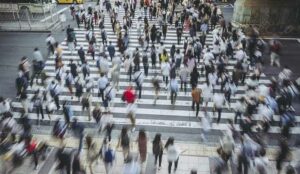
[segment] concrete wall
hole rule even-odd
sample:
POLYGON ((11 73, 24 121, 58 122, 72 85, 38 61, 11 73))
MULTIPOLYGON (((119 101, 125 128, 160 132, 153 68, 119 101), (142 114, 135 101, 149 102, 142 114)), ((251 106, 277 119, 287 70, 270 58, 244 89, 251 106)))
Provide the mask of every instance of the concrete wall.
POLYGON ((247 25, 251 24, 255 25, 262 31, 270 31, 268 32, 281 31, 286 30, 287 26, 293 25, 291 26, 298 27, 300 24, 300 0, 237 0, 235 3, 233 18, 233 23, 240 25, 247 25))

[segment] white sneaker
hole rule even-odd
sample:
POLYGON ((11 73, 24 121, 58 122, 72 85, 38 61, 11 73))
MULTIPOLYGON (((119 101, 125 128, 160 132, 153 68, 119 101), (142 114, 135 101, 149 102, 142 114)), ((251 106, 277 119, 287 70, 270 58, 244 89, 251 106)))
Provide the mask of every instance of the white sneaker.
POLYGON ((135 131, 135 127, 133 127, 131 131, 134 132, 135 131))

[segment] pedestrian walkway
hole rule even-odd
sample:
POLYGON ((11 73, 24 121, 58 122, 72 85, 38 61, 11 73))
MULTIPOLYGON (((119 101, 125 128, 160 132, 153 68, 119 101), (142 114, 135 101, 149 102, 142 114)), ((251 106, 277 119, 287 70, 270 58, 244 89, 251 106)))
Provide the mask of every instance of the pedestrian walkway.
MULTIPOLYGON (((164 89, 164 83, 162 83, 162 88, 159 99, 155 105, 153 105, 154 92, 151 81, 155 74, 160 73, 159 64, 157 64, 155 69, 149 66, 149 76, 145 78, 143 85, 142 97, 138 103, 138 109, 136 115, 136 124, 138 129, 143 128, 149 131, 173 133, 188 134, 199 134, 202 129, 200 122, 195 116, 195 111, 190 110, 192 102, 190 94, 191 88, 189 84, 187 88, 188 93, 178 92, 176 104, 172 106, 169 97, 169 92, 164 89)), ((111 110, 113 115, 115 124, 119 127, 123 125, 129 125, 129 120, 125 117, 126 111, 125 105, 121 98, 124 91, 133 82, 128 82, 127 74, 122 66, 119 85, 120 89, 117 93, 117 95, 113 102, 114 106, 111 110)), ((231 98, 231 107, 224 106, 221 120, 219 124, 216 123, 216 118, 213 118, 212 131, 221 136, 224 131, 228 130, 227 119, 234 119, 234 112, 231 108, 234 108, 236 101, 245 94, 246 87, 239 84, 237 94, 231 98)), ((71 102, 74 115, 80 122, 84 122, 87 126, 92 127, 96 123, 88 121, 87 112, 82 112, 81 103, 72 97, 65 86, 60 96, 60 102, 67 101, 71 102)), ((169 27, 167 34, 166 40, 162 40, 167 51, 169 52, 172 44, 176 44, 176 48, 183 49, 183 41, 178 46, 177 42, 176 31, 173 27, 169 27)), ((69 69, 68 65, 71 59, 79 62, 79 57, 69 51, 66 41, 60 43, 63 50, 62 59, 66 69, 69 69)), ((138 42, 136 25, 138 18, 133 18, 133 26, 129 31, 129 51, 141 46, 139 46, 138 42)), ((82 28, 75 28, 75 32, 77 41, 77 50, 81 45, 86 52, 88 48, 88 43, 85 38, 86 29, 82 28)), ((104 23, 108 38, 116 47, 117 38, 111 27, 109 15, 106 13, 104 23)), ((51 56, 46 62, 45 72, 51 79, 55 79, 55 57, 51 56)), ((88 53, 86 58, 90 67, 90 77, 96 81, 99 76, 98 69, 96 63, 88 53)), ((269 132, 273 134, 279 134, 281 129, 277 126, 280 120, 279 115, 275 115, 269 132)), ((15 111, 16 118, 20 118, 20 111, 22 107, 20 102, 16 101, 12 103, 15 111)), ((93 90, 92 104, 101 103, 101 99, 97 96, 98 90, 96 86, 93 90)), ((97 49, 101 40, 101 34, 99 29, 95 27, 94 31, 97 41, 97 49)), ((28 88, 29 98, 33 96, 33 92, 40 86, 35 84, 28 88)), ((213 36, 210 32, 206 37, 206 42, 209 47, 212 47, 213 36)), ((55 112, 52 116, 52 122, 58 118, 62 118, 62 110, 55 112)), ((237 60, 230 60, 229 64, 226 68, 231 72, 234 68, 237 60)), ((263 74, 259 82, 261 84, 269 84, 270 82, 266 76, 263 74)), ((205 83, 205 75, 201 74, 198 87, 202 87, 205 83)), ((291 133, 296 134, 300 133, 300 127, 293 127, 291 133)), ((213 107, 213 102, 208 102, 208 110, 212 115, 213 107)), ((119 21, 125 13, 123 8, 119 8, 119 21)), ((32 112, 28 116, 33 120, 37 119, 36 113, 32 112)), ((216 93, 220 93, 220 85, 215 85, 216 93)), ((184 31, 183 38, 189 35, 187 31, 184 31)), ((49 124, 47 117, 42 124, 49 124)), ((202 62, 197 66, 199 71, 202 66, 202 62)), ((116 56, 121 56, 117 48, 116 56)), ((202 111, 200 111, 199 118, 203 117, 202 111)), ((297 124, 300 120, 299 117, 296 117, 297 124)), ((156 23, 154 19, 148 23, 156 23)), ((140 15, 136 9, 136 16, 140 15)), ((154 45, 159 48, 159 43, 154 45)), ((95 55, 99 54, 98 48, 95 55)), ((235 126, 239 131, 239 125, 235 126)), ((141 69, 144 67, 141 62, 141 69)), ((254 120, 258 120, 258 118, 254 117, 254 120)), ((162 76, 159 80, 162 82, 162 76)), ((109 78, 112 76, 108 74, 109 78)))
MULTIPOLYGON (((180 155, 178 168, 176 174, 189 174, 191 169, 195 169, 198 173, 203 174, 212 174, 213 166, 213 158, 217 156, 216 147, 209 146, 192 142, 184 142, 178 141, 176 143, 180 149, 184 152, 180 155)), ((43 170, 44 165, 51 166, 48 174, 59 174, 55 169, 57 163, 48 158, 55 158, 54 154, 50 154, 56 152, 52 149, 46 160, 40 163, 39 170, 33 170, 32 158, 26 158, 24 164, 19 168, 17 168, 14 174, 20 174, 25 171, 28 171, 25 173, 40 174, 46 171, 43 170)), ((147 174, 167 174, 167 169, 168 165, 165 152, 163 155, 162 166, 160 170, 154 167, 154 158, 152 155, 152 145, 150 141, 148 141, 148 158, 143 167, 146 173, 147 174)), ((56 149, 61 146, 57 140, 50 135, 35 134, 34 138, 40 141, 44 141, 48 142, 50 146, 56 149)), ((123 167, 124 162, 123 159, 123 155, 120 148, 117 148, 116 160, 114 168, 114 174, 121 174, 123 167)), ((68 135, 64 142, 65 148, 70 148, 77 149, 78 147, 79 140, 68 135)), ((96 174, 106 174, 103 163, 100 158, 93 166, 94 172, 96 174)), ((272 162, 275 158, 275 153, 277 149, 273 148, 267 148, 267 155, 272 162)), ((137 154, 137 145, 134 141, 135 137, 131 137, 132 141, 131 146, 131 153, 137 154)), ((236 163, 235 158, 229 168, 229 173, 238 174, 235 170, 237 164, 236 163)), ((101 137, 94 137, 94 141, 96 144, 97 149, 99 149, 101 145, 103 138, 101 137)), ((81 159, 83 166, 85 166, 86 150, 85 144, 81 155, 81 159)), ((113 138, 111 143, 114 150, 117 144, 117 139, 113 138)), ((274 162, 273 161, 269 167, 271 171, 276 171, 274 162)), ((287 162, 284 166, 288 165, 287 162)))

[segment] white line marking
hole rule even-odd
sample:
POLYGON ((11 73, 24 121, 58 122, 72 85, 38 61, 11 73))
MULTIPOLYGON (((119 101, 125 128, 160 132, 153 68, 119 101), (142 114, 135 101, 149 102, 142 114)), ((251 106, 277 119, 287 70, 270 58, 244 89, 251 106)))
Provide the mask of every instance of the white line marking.
POLYGON ((56 16, 56 15, 61 13, 67 10, 69 8, 67 7, 64 8, 49 16, 41 20, 40 21, 40 22, 44 22, 54 16, 56 16))

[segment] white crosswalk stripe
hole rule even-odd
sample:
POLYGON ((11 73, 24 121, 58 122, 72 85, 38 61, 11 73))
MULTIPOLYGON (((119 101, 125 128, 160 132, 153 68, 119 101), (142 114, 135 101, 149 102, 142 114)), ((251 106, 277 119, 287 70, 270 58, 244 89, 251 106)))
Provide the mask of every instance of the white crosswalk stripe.
MULTIPOLYGON (((191 88, 189 84, 187 88, 188 93, 178 92, 176 102, 173 107, 167 98, 169 94, 166 90, 162 88, 156 105, 153 105, 154 92, 152 86, 151 80, 153 76, 154 72, 160 73, 159 63, 155 71, 151 66, 149 68, 149 77, 146 77, 143 84, 142 99, 139 100, 136 116, 137 119, 136 124, 148 130, 152 130, 158 132, 162 131, 161 127, 168 128, 163 130, 170 132, 179 132, 184 130, 185 132, 200 133, 202 127, 199 119, 195 119, 195 112, 191 110, 191 95, 190 97, 191 88)), ((120 73, 120 81, 119 85, 120 89, 117 93, 116 97, 113 101, 114 105, 111 109, 116 125, 128 125, 129 121, 126 117, 126 108, 124 102, 120 99, 125 88, 129 85, 128 76, 122 66, 120 73)), ((60 101, 71 101, 74 112, 74 116, 81 122, 92 125, 96 123, 87 120, 88 116, 87 112, 83 112, 80 103, 76 97, 72 98, 65 86, 60 97, 60 101)), ((183 49, 183 38, 190 35, 186 30, 183 34, 181 44, 177 45, 177 36, 175 28, 169 27, 167 34, 166 40, 161 39, 168 53, 173 43, 178 48, 183 49)), ((233 109, 228 109, 225 105, 220 124, 216 124, 216 118, 214 118, 214 122, 212 126, 212 130, 221 131, 228 130, 227 119, 233 119, 235 115, 233 109)), ((72 55, 68 48, 66 40, 60 44, 63 50, 62 61, 65 66, 65 70, 69 69, 68 65, 71 59, 76 62, 80 62, 77 52, 72 55)), ((109 15, 105 13, 105 21, 104 25, 107 33, 108 41, 112 41, 116 49, 115 57, 121 55, 117 46, 117 37, 114 33, 111 25, 109 15)), ((86 53, 88 47, 88 43, 85 37, 86 32, 82 24, 81 27, 74 29, 77 42, 76 50, 82 46, 86 53)), ((129 31, 129 49, 134 49, 140 46, 137 39, 138 34, 136 26, 137 16, 133 21, 133 26, 129 31)), ((96 61, 87 53, 86 58, 90 67, 91 72, 90 77, 94 79, 96 85, 96 80, 100 77, 98 68, 96 66, 96 61)), ((48 76, 55 78, 55 56, 50 56, 46 63, 45 71, 48 76)), ((231 107, 235 106, 235 102, 246 92, 246 86, 239 85, 237 94, 231 98, 231 107)), ((275 125, 270 128, 270 133, 280 133, 280 129, 277 125, 281 118, 275 114, 274 119, 275 125)), ((95 26, 94 32, 97 40, 96 55, 99 55, 99 44, 101 41, 101 34, 99 29, 95 26)), ((92 93, 93 95, 92 100, 93 104, 102 102, 101 98, 97 97, 98 90, 95 84, 92 93)), ((18 100, 13 103, 17 117, 20 117, 20 113, 22 106, 18 100)), ((236 61, 230 59, 226 68, 232 73, 236 61)), ((213 38, 212 34, 208 34, 206 40, 207 46, 212 47, 213 38)), ((259 82, 261 84, 269 84, 270 82, 263 73, 259 82)), ((58 118, 63 118, 61 111, 57 111, 52 116, 52 121, 58 118)), ((199 80, 200 88, 205 82, 205 76, 202 74, 199 80)), ((28 115, 33 121, 37 119, 36 113, 33 112, 28 115)), ((291 134, 300 133, 300 128, 292 128, 291 134)), ((211 112, 213 107, 213 102, 208 102, 208 111, 211 112)), ((33 96, 33 89, 28 87, 29 98, 33 96)), ((119 16, 119 20, 124 14, 124 10, 120 7, 119 16)), ((219 93, 220 85, 216 85, 215 88, 219 93)), ((258 116, 254 115, 254 120, 259 121, 258 116)), ((296 117, 296 123, 300 122, 299 117, 296 117)), ((166 87, 160 78, 162 87, 166 87)), ((154 18, 150 23, 156 22, 154 18)), ((141 70, 143 70, 143 66, 141 62, 141 70)), ((155 43, 156 48, 160 45, 155 43)), ((33 88, 37 87, 35 83, 33 88)), ((45 120, 49 120, 45 116, 45 120)), ((200 118, 203 115, 199 114, 200 118)), ((109 62, 110 68, 111 63, 109 62)))

